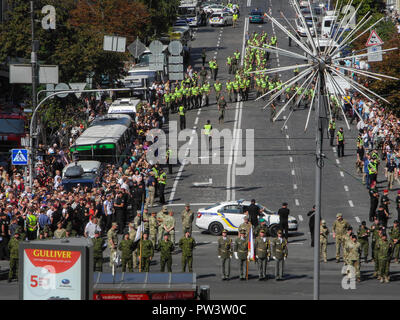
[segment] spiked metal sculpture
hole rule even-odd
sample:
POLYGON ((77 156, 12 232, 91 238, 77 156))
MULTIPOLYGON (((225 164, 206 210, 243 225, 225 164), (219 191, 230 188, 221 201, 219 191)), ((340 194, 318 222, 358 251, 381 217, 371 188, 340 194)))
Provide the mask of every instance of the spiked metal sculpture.
MULTIPOLYGON (((373 97, 389 103, 386 99, 356 82, 352 78, 336 70, 345 70, 369 78, 382 81, 382 78, 400 80, 394 77, 349 67, 342 66, 339 62, 347 59, 368 57, 372 52, 346 56, 339 56, 343 49, 348 46, 382 21, 383 17, 360 33, 358 33, 372 18, 369 12, 361 18, 355 27, 345 37, 346 26, 344 20, 338 21, 340 15, 337 10, 337 0, 335 10, 335 18, 331 26, 338 26, 324 40, 329 44, 321 47, 320 43, 323 35, 319 35, 314 21, 310 0, 308 0, 308 6, 311 13, 313 24, 313 33, 310 29, 301 11, 297 1, 292 1, 292 5, 298 18, 300 24, 306 31, 307 42, 303 43, 296 36, 296 31, 284 14, 280 13, 287 26, 283 25, 266 12, 267 18, 303 50, 304 55, 273 46, 265 48, 250 46, 254 48, 272 53, 276 53, 296 59, 303 60, 307 59, 308 63, 299 64, 266 70, 256 71, 250 73, 273 73, 291 70, 298 68, 304 69, 293 77, 282 84, 281 89, 274 88, 255 100, 268 97, 268 101, 264 109, 271 105, 291 85, 301 82, 300 89, 308 89, 313 83, 315 87, 315 94, 312 98, 304 130, 306 131, 310 122, 311 111, 315 108, 316 118, 316 174, 315 199, 316 211, 315 215, 314 266, 314 299, 319 299, 319 246, 321 199, 321 178, 323 163, 322 144, 325 125, 332 117, 328 101, 328 82, 334 90, 329 93, 339 101, 343 101, 346 92, 337 82, 334 76, 346 81, 351 88, 372 102, 377 102, 373 97), (312 33, 317 36, 314 39, 312 33)), ((276 114, 272 121, 276 121, 292 101, 297 97, 297 107, 304 94, 304 90, 300 95, 297 90, 276 114)), ((392 48, 374 52, 385 54, 398 48, 392 48)), ((359 10, 363 2, 361 2, 349 19, 353 19, 359 10)), ((347 128, 350 129, 346 116, 342 108, 339 108, 345 120, 347 128)), ((363 121, 357 110, 353 107, 354 113, 363 121)), ((285 123, 288 121, 294 110, 292 108, 285 123)), ((352 6, 353 0, 349 0, 347 6, 352 6)))

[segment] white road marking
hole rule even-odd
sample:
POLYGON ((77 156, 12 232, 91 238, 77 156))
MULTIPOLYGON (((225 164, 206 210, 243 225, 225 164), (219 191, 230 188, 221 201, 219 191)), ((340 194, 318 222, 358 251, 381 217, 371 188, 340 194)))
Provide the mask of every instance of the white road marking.
MULTIPOLYGON (((236 169, 235 158, 237 151, 237 147, 240 139, 236 139, 236 144, 232 143, 230 152, 229 161, 227 172, 227 184, 226 182, 227 197, 226 197, 228 201, 235 198, 235 191, 236 169)), ((243 102, 236 102, 235 123, 233 128, 234 134, 234 139, 238 134, 239 130, 241 126, 241 117, 243 106, 243 102)), ((243 32, 242 45, 241 62, 241 66, 243 63, 245 52, 245 44, 246 44, 245 40, 246 34, 248 30, 249 21, 247 17, 245 20, 243 32)))
POLYGON ((358 222, 356 223, 360 223, 361 222, 359 217, 357 216, 356 215, 355 220, 358 222))
POLYGON ((296 206, 300 206, 299 200, 297 199, 295 199, 295 202, 296 206))
POLYGON ((303 220, 303 219, 302 215, 298 215, 298 217, 301 223, 303 220))
POLYGON ((293 175, 295 175, 295 170, 293 168, 291 171, 292 176, 293 175))
POLYGON ((287 147, 290 152, 291 149, 290 145, 289 147, 288 145, 287 147))
POLYGON ((283 120, 286 120, 287 117, 285 116, 283 116, 283 120))
POLYGON ((344 176, 344 175, 343 171, 340 171, 340 174, 343 178, 344 176))
POLYGON ((289 157, 290 162, 292 163, 293 162, 293 158, 291 157, 289 157))
POLYGON ((196 186, 201 186, 212 185, 212 177, 211 179, 210 177, 208 182, 194 182, 193 185, 196 186))
POLYGON ((344 185, 344 188, 347 193, 349 191, 349 187, 346 185, 344 185))
POLYGON ((196 117, 194 124, 197 125, 199 119, 200 118, 196 117))
POLYGON ((293 184, 293 187, 296 191, 297 188, 297 184, 293 184))
POLYGON ((350 207, 354 207, 354 205, 352 201, 352 200, 347 201, 349 202, 350 207))
POLYGON ((288 128, 286 124, 284 128, 287 130, 288 128))
POLYGON ((340 164, 340 163, 339 159, 336 159, 336 163, 339 164, 340 164))
POLYGON ((289 139, 289 135, 286 135, 286 139, 289 139))

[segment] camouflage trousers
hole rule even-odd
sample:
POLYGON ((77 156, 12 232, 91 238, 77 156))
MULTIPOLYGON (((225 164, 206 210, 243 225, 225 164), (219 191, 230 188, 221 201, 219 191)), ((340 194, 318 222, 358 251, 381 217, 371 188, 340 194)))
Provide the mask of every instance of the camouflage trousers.
POLYGON ((94 260, 94 271, 101 272, 103 271, 103 258, 101 257, 95 257, 94 260))
POLYGON ((192 272, 192 270, 193 256, 190 256, 182 255, 182 272, 186 272, 186 265, 188 268, 188 272, 192 272))
POLYGON ((128 270, 129 272, 133 272, 133 260, 129 257, 122 257, 121 261, 122 263, 122 272, 126 272, 126 268, 128 265, 128 270))
POLYGON ((336 235, 336 259, 339 260, 341 255, 341 253, 342 251, 344 256, 344 240, 345 240, 343 236, 340 236, 336 235))
POLYGON ((13 278, 18 279, 18 273, 19 263, 19 259, 17 258, 10 258, 9 267, 9 274, 8 279, 12 280, 13 278))
POLYGON ((320 238, 320 253, 321 257, 325 263, 327 260, 327 241, 326 239, 322 240, 320 238))
POLYGON ((378 269, 378 275, 382 277, 388 277, 389 275, 390 260, 386 258, 379 258, 377 259, 378 269))

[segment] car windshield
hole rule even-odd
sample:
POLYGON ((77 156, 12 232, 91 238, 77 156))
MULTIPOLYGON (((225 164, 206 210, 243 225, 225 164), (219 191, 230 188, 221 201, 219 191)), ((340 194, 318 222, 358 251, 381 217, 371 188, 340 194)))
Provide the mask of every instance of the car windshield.
POLYGON ((255 11, 251 12, 251 15, 256 15, 261 16, 262 14, 262 13, 258 11, 255 11))
POLYGON ((221 17, 224 15, 220 14, 213 14, 211 17, 212 18, 221 17))
POLYGON ((154 76, 154 72, 150 71, 129 71, 128 74, 128 76, 138 77, 143 76, 148 76, 149 78, 153 78, 154 76))

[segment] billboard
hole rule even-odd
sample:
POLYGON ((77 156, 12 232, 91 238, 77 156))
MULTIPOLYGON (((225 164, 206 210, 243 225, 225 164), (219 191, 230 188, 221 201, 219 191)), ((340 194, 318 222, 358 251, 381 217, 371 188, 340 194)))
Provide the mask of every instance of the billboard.
POLYGON ((85 300, 89 298, 90 287, 89 283, 92 278, 87 271, 91 270, 91 245, 86 241, 82 243, 81 239, 70 239, 75 241, 69 245, 61 240, 34 241, 27 243, 23 242, 20 246, 20 273, 22 281, 20 281, 20 299, 25 300, 85 300))

